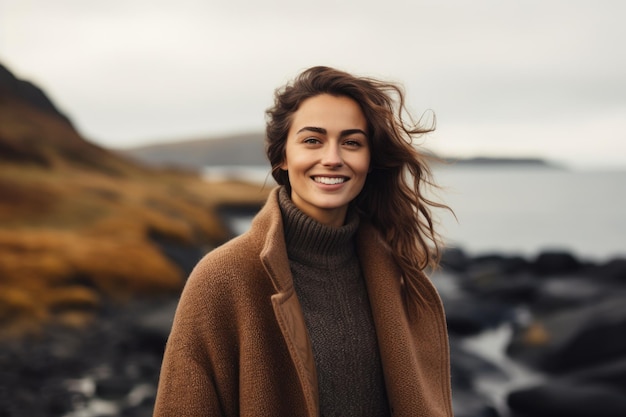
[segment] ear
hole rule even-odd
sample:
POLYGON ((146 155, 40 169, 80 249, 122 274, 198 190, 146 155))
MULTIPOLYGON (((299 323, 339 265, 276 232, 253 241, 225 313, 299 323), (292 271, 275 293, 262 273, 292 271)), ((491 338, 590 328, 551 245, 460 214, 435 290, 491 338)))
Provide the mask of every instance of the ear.
POLYGON ((284 171, 288 171, 288 166, 286 158, 284 158, 282 164, 280 165, 280 169, 284 171))

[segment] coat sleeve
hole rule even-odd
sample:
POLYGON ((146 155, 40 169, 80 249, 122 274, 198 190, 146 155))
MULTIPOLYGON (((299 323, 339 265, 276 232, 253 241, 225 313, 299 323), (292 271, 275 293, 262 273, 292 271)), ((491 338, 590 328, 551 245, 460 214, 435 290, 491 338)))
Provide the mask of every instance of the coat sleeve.
POLYGON ((200 363, 193 359, 192 355, 187 349, 177 347, 178 341, 174 340, 169 342, 164 356, 153 416, 157 417, 212 416, 220 416, 224 415, 221 410, 216 388, 212 377, 200 363))
POLYGON ((219 301, 224 299, 223 294, 216 294, 207 283, 207 271, 197 267, 189 278, 179 301, 171 332, 167 342, 163 359, 153 417, 224 416, 232 414, 226 410, 231 408, 232 399, 228 400, 223 393, 232 392, 236 386, 236 373, 233 367, 236 362, 233 357, 227 356, 233 350, 229 343, 233 338, 227 334, 224 323, 229 323, 223 316, 228 315, 219 301))

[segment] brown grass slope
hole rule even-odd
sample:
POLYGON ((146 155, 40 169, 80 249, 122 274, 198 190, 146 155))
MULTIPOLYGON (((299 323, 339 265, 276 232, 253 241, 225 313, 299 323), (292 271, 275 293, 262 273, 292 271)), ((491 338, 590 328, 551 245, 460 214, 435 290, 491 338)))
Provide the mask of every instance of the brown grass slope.
POLYGON ((145 167, 84 140, 67 119, 50 106, 42 106, 11 84, 21 81, 7 77, 0 66, 0 335, 33 330, 45 323, 81 324, 105 300, 124 300, 139 294, 150 295, 180 291, 185 277, 184 269, 161 249, 166 245, 180 251, 211 247, 225 240, 228 234, 213 210, 223 204, 261 204, 266 194, 259 186, 240 183, 208 183, 191 173, 145 167))

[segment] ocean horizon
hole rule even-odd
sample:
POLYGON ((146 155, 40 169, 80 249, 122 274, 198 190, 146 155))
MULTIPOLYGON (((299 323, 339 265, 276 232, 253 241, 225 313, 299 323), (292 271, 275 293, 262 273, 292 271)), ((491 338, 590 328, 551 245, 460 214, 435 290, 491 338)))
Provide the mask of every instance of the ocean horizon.
MULTIPOLYGON (((435 181, 441 188, 431 193, 435 200, 449 205, 455 211, 455 216, 446 211, 438 210, 434 213, 447 246, 460 248, 472 256, 493 253, 501 253, 531 258, 545 251, 558 251, 569 252, 582 259, 599 262, 618 257, 626 257, 626 170, 579 170, 526 166, 499 166, 461 165, 436 167, 433 171, 435 181)), ((211 166, 204 169, 203 176, 208 179, 236 179, 254 182, 260 186, 271 187, 275 185, 268 167, 211 166)), ((241 219, 239 233, 246 229, 250 219, 241 219)))

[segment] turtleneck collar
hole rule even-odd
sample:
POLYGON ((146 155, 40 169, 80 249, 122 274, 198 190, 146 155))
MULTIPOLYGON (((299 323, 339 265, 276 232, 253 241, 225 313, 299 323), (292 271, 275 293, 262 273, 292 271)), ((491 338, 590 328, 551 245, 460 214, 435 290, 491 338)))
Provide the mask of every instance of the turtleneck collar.
POLYGON ((354 237, 359 224, 359 217, 353 210, 349 210, 345 224, 338 228, 325 225, 308 216, 294 205, 286 189, 282 187, 279 191, 279 203, 283 220, 288 257, 293 260, 313 266, 330 265, 338 265, 347 261, 355 255, 354 237))

